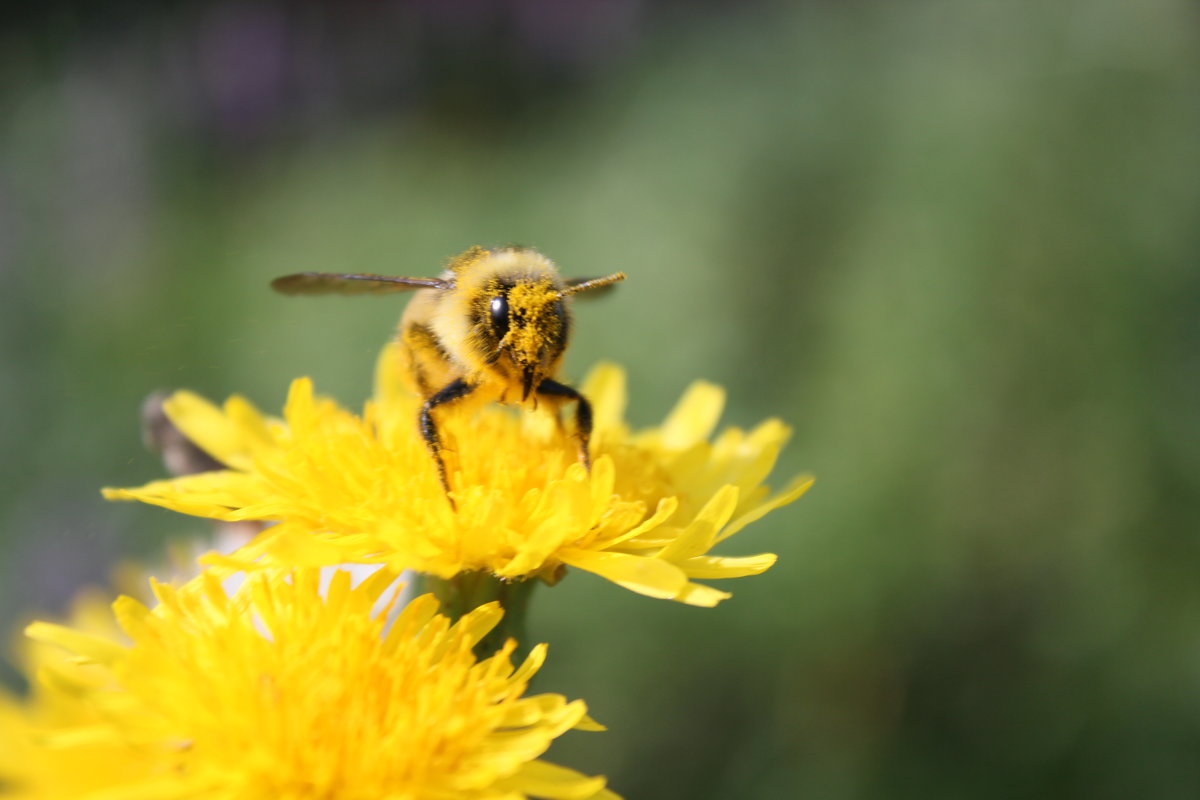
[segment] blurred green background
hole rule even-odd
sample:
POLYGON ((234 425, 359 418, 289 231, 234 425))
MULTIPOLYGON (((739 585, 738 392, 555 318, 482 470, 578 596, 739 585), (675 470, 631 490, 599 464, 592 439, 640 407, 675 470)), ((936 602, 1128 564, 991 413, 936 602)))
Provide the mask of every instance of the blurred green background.
POLYGON ((0 17, 0 618, 4 631, 35 613, 56 614, 81 584, 102 583, 118 558, 153 554, 165 537, 206 531, 205 523, 143 507, 103 504, 98 487, 146 482, 163 472, 139 441, 139 404, 151 390, 187 386, 217 399, 235 391, 277 410, 291 378, 303 374, 352 407, 369 393, 372 361, 402 310, 396 299, 285 300, 266 289, 272 276, 299 270, 359 270, 424 275, 470 244, 534 244, 574 276, 625 270, 630 279, 608 298, 581 307, 567 372, 574 381, 601 357, 629 367, 634 424, 656 423, 692 379, 704 377, 729 387, 728 423, 746 425, 776 414, 796 428, 774 483, 811 469, 816 489, 727 543, 725 554, 780 553, 769 574, 728 584, 736 596, 713 611, 651 601, 579 573, 535 602, 530 630, 553 645, 541 687, 584 697, 610 733, 566 736, 553 760, 607 775, 625 798, 1196 798, 1200 783, 1200 13, 1184 0, 1040 2, 707 2, 479 0, 373 3, 126 3, 29 5, 0 17))

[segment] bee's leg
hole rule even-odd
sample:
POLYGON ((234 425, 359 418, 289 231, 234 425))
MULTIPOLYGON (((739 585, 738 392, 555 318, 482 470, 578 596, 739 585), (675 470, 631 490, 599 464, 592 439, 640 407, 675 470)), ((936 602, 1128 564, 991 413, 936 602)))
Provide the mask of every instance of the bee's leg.
POLYGON ((549 397, 563 398, 577 401, 575 420, 576 424, 576 434, 579 439, 579 457, 584 466, 590 470, 590 461, 589 444, 593 423, 591 404, 583 395, 573 388, 550 379, 543 379, 536 392, 549 397))
POLYGON ((428 398, 422 407, 419 416, 419 424, 420 432, 428 448, 435 463, 439 478, 452 508, 457 510, 454 501, 449 495, 450 489, 443 460, 441 454, 441 445, 439 435, 431 413, 434 408, 460 399, 470 393, 475 387, 460 379, 456 379, 428 398))

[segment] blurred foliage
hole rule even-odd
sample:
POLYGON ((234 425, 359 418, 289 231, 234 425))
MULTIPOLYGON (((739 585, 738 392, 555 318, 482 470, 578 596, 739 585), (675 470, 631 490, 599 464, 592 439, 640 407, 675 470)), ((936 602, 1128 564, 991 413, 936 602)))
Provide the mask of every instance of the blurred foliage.
POLYGON ((470 243, 532 243, 576 276, 624 269, 631 279, 609 298, 580 306, 569 376, 604 357, 629 365, 634 421, 657 420, 689 381, 702 376, 727 385, 734 425, 778 414, 797 428, 780 475, 816 471, 815 491, 745 535, 741 548, 779 551, 780 564, 712 612, 651 602, 576 574, 534 605, 530 630, 553 645, 542 686, 585 698, 610 734, 568 737, 554 759, 609 776, 625 797, 1195 797, 1200 790, 1200 478, 1200 226, 1200 37, 1195 6, 1181 0, 987 3, 613 4, 441 3, 149 7, 94 32, 76 15, 34 15, 0 34, 0 409, 0 623, 59 609, 83 582, 101 582, 118 556, 154 553, 163 537, 204 531, 201 522, 98 500, 99 485, 141 483, 161 470, 138 443, 138 404, 153 389, 185 385, 217 398, 236 391, 278 409, 289 378, 305 373, 348 404, 366 397, 374 355, 401 311, 393 300, 284 300, 265 289, 270 277, 295 270, 348 269, 425 275, 470 243))

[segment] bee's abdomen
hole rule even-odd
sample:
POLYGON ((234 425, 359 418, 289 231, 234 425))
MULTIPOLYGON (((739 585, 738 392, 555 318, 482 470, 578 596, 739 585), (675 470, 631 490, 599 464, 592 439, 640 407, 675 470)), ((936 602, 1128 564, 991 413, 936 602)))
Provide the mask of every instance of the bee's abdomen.
POLYGON ((414 387, 422 396, 427 397, 439 390, 455 377, 451 356, 445 350, 428 324, 411 322, 404 326, 401 332, 401 339, 407 362, 406 367, 414 387))

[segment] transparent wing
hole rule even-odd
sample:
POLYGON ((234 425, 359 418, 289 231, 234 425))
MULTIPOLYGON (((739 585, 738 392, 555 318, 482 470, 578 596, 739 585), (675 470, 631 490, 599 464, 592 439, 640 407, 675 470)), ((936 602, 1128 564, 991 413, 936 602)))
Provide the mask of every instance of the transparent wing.
POLYGON ((391 276, 371 274, 353 274, 305 272, 280 277, 271 282, 274 291, 289 295, 311 295, 334 294, 348 295, 371 294, 386 294, 426 288, 444 288, 448 285, 440 279, 391 276))

